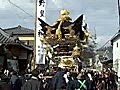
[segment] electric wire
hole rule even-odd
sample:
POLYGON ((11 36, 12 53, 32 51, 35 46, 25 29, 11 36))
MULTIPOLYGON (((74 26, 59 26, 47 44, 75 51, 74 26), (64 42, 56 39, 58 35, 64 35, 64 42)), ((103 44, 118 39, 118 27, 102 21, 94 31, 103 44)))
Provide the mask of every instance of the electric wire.
POLYGON ((100 47, 100 49, 104 48, 109 42, 110 40, 111 42, 111 39, 115 37, 119 32, 116 33, 104 44, 100 47))
MULTIPOLYGON (((28 15, 29 15, 29 17, 35 18, 33 16, 20 7, 14 3, 9 0, 8 0, 9 2, 10 3, 22 11, 28 15)), ((114 34, 115 35, 111 37, 105 44, 100 47, 101 48, 102 48, 109 43, 110 40, 117 34, 118 34, 118 32, 114 34)))
POLYGON ((28 15, 29 17, 34 18, 33 15, 30 14, 26 11, 14 3, 9 0, 8 0, 10 4, 11 4, 19 9, 28 15))

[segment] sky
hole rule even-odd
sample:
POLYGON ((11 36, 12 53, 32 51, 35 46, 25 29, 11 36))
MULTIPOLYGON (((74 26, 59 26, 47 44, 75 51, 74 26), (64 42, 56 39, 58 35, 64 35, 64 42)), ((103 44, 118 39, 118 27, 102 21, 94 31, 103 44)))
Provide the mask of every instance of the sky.
MULTIPOLYGON (((88 31, 93 35, 94 35, 96 31, 97 38, 96 41, 97 42, 99 47, 101 46, 109 40, 114 34, 118 32, 119 27, 118 22, 118 13, 117 0, 45 0, 47 1, 46 6, 46 22, 52 25, 60 15, 60 10, 63 9, 67 9, 70 13, 70 17, 74 20, 79 16, 82 14, 84 14, 86 18, 86 22, 88 23, 89 29, 88 31)), ((15 27, 19 25, 20 25, 27 28, 34 29, 34 25, 35 21, 34 19, 35 13, 35 0, 4 0, 0 0, 0 27, 3 28, 8 28, 15 27), (15 5, 20 6, 19 7, 21 8, 16 7, 15 5), (12 3, 14 3, 15 4, 14 6, 12 3), (10 1, 12 2, 11 4, 10 1), (23 10, 25 11, 22 11, 23 10), (25 13, 26 12, 28 13, 25 13)))

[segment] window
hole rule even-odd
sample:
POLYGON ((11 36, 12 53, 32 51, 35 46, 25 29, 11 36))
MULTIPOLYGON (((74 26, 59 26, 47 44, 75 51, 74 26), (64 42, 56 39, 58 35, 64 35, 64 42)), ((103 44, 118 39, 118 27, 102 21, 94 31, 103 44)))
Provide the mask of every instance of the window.
POLYGON ((118 44, 117 42, 117 46, 118 48, 118 44))

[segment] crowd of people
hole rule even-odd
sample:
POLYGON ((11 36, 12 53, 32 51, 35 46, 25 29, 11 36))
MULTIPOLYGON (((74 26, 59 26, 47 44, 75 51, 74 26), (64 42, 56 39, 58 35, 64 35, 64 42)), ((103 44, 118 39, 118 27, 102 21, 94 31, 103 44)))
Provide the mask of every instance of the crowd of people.
POLYGON ((50 70, 44 71, 43 71, 36 69, 31 72, 27 72, 23 71, 19 72, 14 71, 14 70, 8 73, 8 75, 7 75, 2 72, 0 72, 0 90, 117 90, 117 86, 118 80, 117 82, 118 78, 116 72, 115 72, 111 69, 107 69, 100 72, 101 71, 94 71, 90 69, 88 71, 87 69, 83 69, 79 72, 75 72, 71 69, 63 68, 65 69, 58 68, 54 70, 53 69, 51 73, 50 70))

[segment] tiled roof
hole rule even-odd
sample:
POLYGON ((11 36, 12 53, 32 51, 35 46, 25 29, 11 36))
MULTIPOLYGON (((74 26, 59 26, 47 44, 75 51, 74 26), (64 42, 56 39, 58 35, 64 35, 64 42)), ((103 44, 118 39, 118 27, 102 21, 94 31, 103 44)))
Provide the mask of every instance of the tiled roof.
POLYGON ((10 37, 10 35, 6 33, 1 29, 0 30, 0 43, 14 43, 16 38, 17 37, 10 37))
POLYGON ((17 37, 11 37, 8 33, 4 32, 1 28, 0 31, 0 44, 5 44, 10 45, 8 44, 15 45, 19 45, 25 48, 25 49, 32 50, 33 50, 30 46, 26 45, 20 41, 17 37))
POLYGON ((18 41, 17 43, 21 46, 24 47, 24 48, 32 51, 34 49, 32 47, 25 44, 19 40, 18 41))
POLYGON ((113 42, 120 38, 120 29, 119 32, 117 32, 111 40, 111 44, 113 44, 113 42))
POLYGON ((34 35, 34 30, 23 27, 19 25, 16 27, 5 29, 3 29, 5 32, 11 35, 34 35))

